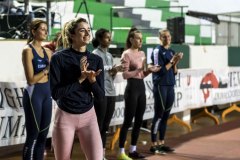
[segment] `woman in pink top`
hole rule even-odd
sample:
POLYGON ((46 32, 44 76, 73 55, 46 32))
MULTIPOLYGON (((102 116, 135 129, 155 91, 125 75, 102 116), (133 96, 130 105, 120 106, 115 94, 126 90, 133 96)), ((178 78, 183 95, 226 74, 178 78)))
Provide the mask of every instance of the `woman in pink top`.
POLYGON ((126 43, 126 47, 127 49, 123 52, 121 60, 122 65, 123 69, 123 78, 127 80, 127 84, 124 95, 125 100, 125 104, 124 121, 120 132, 120 136, 119 143, 120 151, 117 158, 119 160, 125 160, 140 159, 145 157, 136 151, 136 146, 140 130, 140 126, 141 127, 146 106, 146 102, 145 87, 143 79, 145 77, 151 72, 152 72, 153 68, 149 69, 146 71, 143 70, 146 57, 144 52, 139 50, 142 46, 142 35, 140 31, 133 27, 129 32, 126 43), (135 117, 134 124, 131 137, 131 144, 128 157, 125 153, 124 146, 127 135, 127 132, 132 123, 134 117, 135 117))

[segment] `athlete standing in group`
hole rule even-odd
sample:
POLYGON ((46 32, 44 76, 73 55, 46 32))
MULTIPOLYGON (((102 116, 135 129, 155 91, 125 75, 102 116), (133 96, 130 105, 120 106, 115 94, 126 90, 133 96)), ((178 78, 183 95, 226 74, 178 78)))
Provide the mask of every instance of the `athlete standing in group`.
POLYGON ((33 20, 30 25, 30 36, 27 42, 27 44, 24 48, 22 54, 22 60, 26 78, 28 84, 24 91, 23 100, 23 106, 25 114, 25 122, 27 135, 25 144, 23 150, 23 160, 42 160, 44 152, 45 144, 51 120, 52 110, 52 102, 50 90, 49 78, 48 74, 49 70, 49 63, 51 58, 52 52, 48 49, 42 47, 42 42, 46 39, 48 34, 47 23, 41 20, 33 20))
POLYGON ((127 84, 124 95, 125 100, 124 121, 120 133, 119 146, 120 150, 117 159, 119 160, 123 160, 140 159, 146 157, 141 154, 137 152, 136 146, 139 135, 141 124, 142 126, 143 117, 145 110, 146 106, 146 102, 145 85, 143 80, 149 73, 153 71, 154 67, 144 70, 144 66, 146 58, 144 52, 140 50, 142 46, 142 33, 138 30, 136 28, 132 28, 129 32, 126 42, 126 47, 127 49, 123 52, 121 60, 123 69, 123 78, 127 80, 127 84), (124 147, 127 135, 128 130, 132 123, 134 117, 135 118, 131 137, 131 145, 129 150, 129 154, 130 155, 126 156, 124 147))
POLYGON ((114 79, 117 73, 121 68, 121 66, 119 66, 113 65, 113 59, 112 54, 108 52, 108 48, 111 42, 111 35, 109 31, 109 30, 102 28, 98 30, 97 30, 95 34, 95 38, 91 41, 95 49, 96 48, 93 52, 95 54, 99 56, 103 59, 104 71, 104 80, 105 92, 105 96, 103 100, 94 99, 94 105, 96 113, 98 120, 99 127, 102 139, 104 156, 105 157, 106 134, 109 128, 110 122, 114 112, 115 108, 116 95, 116 91, 114 85, 114 79))
POLYGON ((154 100, 154 116, 152 122, 151 133, 151 137, 152 145, 150 149, 151 153, 157 153, 164 154, 167 152, 172 152, 175 150, 166 145, 164 140, 167 126, 167 121, 169 117, 172 106, 174 102, 175 95, 174 90, 175 80, 175 76, 178 70, 177 65, 184 54, 180 53, 176 54, 170 47, 171 41, 171 36, 169 30, 161 30, 159 33, 159 37, 162 44, 157 46, 153 51, 151 57, 152 63, 148 66, 151 67, 155 66, 160 68, 152 73, 154 88, 153 86, 154 100), (159 131, 159 141, 157 141, 157 134, 159 131))
MULTIPOLYGON (((68 22, 65 29, 66 36, 69 45, 70 46, 55 53, 52 58, 50 70, 50 78, 51 90, 53 99, 57 101, 58 107, 55 116, 53 131, 53 146, 56 160, 70 160, 71 156, 72 147, 75 135, 75 133, 80 141, 82 151, 83 151, 87 159, 92 160, 103 160, 103 152, 102 143, 96 116, 95 110, 93 106, 93 99, 95 98, 99 99, 104 98, 104 76, 102 71, 103 69, 103 64, 102 60, 99 56, 90 53, 87 49, 87 44, 89 44, 90 38, 90 27, 86 20, 82 18, 78 18, 68 22)), ((63 40, 66 38, 62 36, 63 40)))

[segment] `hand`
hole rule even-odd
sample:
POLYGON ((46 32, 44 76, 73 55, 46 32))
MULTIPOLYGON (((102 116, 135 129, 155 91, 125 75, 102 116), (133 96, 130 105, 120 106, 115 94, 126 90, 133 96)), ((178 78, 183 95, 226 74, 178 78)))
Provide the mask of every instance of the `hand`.
POLYGON ((44 69, 45 71, 45 73, 46 71, 48 75, 50 69, 50 65, 49 65, 44 69))
POLYGON ((79 81, 80 83, 84 81, 87 77, 87 69, 89 65, 87 62, 87 57, 85 56, 81 58, 80 61, 80 65, 81 75, 79 79, 79 81))
POLYGON ((181 59, 183 58, 183 54, 184 53, 180 52, 178 54, 177 52, 177 56, 181 59))
POLYGON ((44 76, 47 75, 48 75, 50 67, 50 65, 49 65, 43 70, 44 76))
POLYGON ((116 68, 112 68, 112 69, 108 71, 110 75, 111 76, 115 76, 117 74, 118 70, 116 68))
POLYGON ((92 83, 96 82, 96 76, 98 76, 101 72, 103 70, 100 69, 96 72, 92 70, 91 70, 85 72, 90 83, 92 83))
POLYGON ((156 72, 160 71, 161 67, 162 66, 150 66, 148 69, 148 71, 152 73, 152 72, 156 72))
POLYGON ((119 72, 123 70, 123 68, 121 64, 117 65, 114 65, 114 68, 119 72))
POLYGON ((180 57, 176 54, 175 54, 170 61, 173 65, 178 61, 180 60, 180 57))
POLYGON ((109 73, 111 76, 115 76, 117 73, 118 72, 122 70, 122 65, 114 65, 110 71, 109 69, 109 73))
POLYGON ((80 59, 80 70, 82 71, 86 71, 89 64, 87 62, 87 58, 88 57, 84 56, 80 59))
POLYGON ((180 52, 175 55, 176 57, 174 61, 173 65, 177 65, 179 62, 183 57, 183 53, 181 52, 180 52))
POLYGON ((177 59, 173 65, 177 65, 180 61, 180 57, 178 60, 177 59))

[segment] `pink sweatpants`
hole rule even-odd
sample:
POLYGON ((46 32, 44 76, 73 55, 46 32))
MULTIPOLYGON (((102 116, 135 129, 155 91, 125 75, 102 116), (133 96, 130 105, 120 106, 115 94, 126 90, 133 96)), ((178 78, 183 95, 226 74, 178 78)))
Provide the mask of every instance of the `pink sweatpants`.
POLYGON ((94 107, 87 112, 82 114, 71 114, 64 111, 58 108, 55 115, 55 120, 54 124, 52 140, 53 140, 53 146, 56 160, 70 160, 71 152, 73 144, 75 132, 79 139, 82 151, 84 152, 87 159, 88 160, 102 160, 103 158, 103 151, 101 138, 95 112, 94 107))

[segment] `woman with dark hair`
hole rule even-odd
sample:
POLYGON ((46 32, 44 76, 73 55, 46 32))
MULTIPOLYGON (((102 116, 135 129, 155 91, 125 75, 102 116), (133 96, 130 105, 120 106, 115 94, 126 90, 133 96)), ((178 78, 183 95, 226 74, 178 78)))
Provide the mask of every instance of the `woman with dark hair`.
POLYGON ((119 160, 123 160, 140 159, 145 157, 136 151, 136 146, 139 135, 141 124, 142 126, 143 116, 145 111, 146 105, 145 85, 143 80, 154 68, 147 69, 147 71, 143 70, 145 61, 145 53, 140 50, 142 46, 142 33, 138 30, 136 28, 132 28, 129 32, 126 42, 126 50, 123 52, 121 60, 123 69, 123 78, 127 80, 127 84, 124 95, 125 101, 124 121, 120 133, 120 137, 119 142, 120 152, 117 158, 119 160), (124 146, 126 139, 128 130, 132 123, 134 117, 135 118, 131 138, 131 145, 129 151, 128 157, 125 153, 124 146))
POLYGON ((87 49, 87 44, 89 44, 90 38, 90 27, 86 20, 82 18, 78 18, 68 22, 65 28, 65 32, 68 43, 70 47, 68 47, 55 53, 52 58, 50 70, 50 79, 52 98, 57 101, 58 107, 55 116, 53 131, 53 146, 56 160, 70 160, 71 152, 75 134, 76 134, 81 143, 81 147, 87 159, 92 160, 103 160, 103 151, 101 138, 94 107, 93 106, 93 99, 96 98, 101 100, 104 95, 104 76, 102 71, 103 69, 103 64, 102 60, 99 56, 90 53, 87 49))
POLYGON ((115 107, 116 93, 113 81, 117 73, 121 68, 121 66, 119 66, 113 65, 113 59, 112 55, 108 52, 108 48, 111 42, 111 35, 109 31, 103 28, 100 29, 95 32, 95 37, 92 41, 94 48, 97 48, 92 52, 95 54, 101 57, 103 61, 104 69, 104 80, 105 92, 105 96, 103 100, 98 100, 96 97, 94 100, 94 105, 96 113, 98 120, 99 127, 102 139, 103 147, 103 153, 105 156, 106 135, 106 131, 107 133, 110 123, 111 119, 113 115, 115 107))
POLYGON ((30 25, 30 35, 26 45, 23 50, 22 55, 22 60, 26 78, 28 84, 24 91, 23 100, 23 104, 25 115, 25 122, 27 135, 25 144, 23 150, 23 159, 26 160, 34 159, 35 160, 42 160, 43 158, 45 144, 51 120, 52 108, 52 101, 50 91, 50 87, 48 74, 49 70, 49 62, 51 58, 52 52, 48 49, 42 47, 42 43, 47 37, 48 32, 47 27, 47 22, 40 20, 33 20, 30 25))

